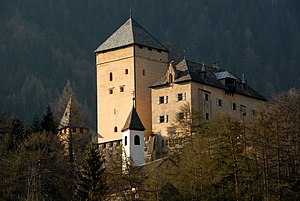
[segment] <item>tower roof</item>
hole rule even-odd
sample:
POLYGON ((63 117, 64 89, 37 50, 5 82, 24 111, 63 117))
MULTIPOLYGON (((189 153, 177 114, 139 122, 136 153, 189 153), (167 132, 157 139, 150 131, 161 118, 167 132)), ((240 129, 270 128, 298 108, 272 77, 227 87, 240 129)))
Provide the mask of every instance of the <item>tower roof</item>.
POLYGON ((58 129, 61 129, 67 127, 84 127, 85 125, 85 120, 83 116, 81 114, 78 104, 71 95, 70 97, 65 110, 62 116, 61 120, 59 124, 58 129))
POLYGON ((145 128, 142 123, 139 117, 135 108, 134 106, 132 109, 132 110, 129 115, 126 121, 124 126, 121 131, 123 132, 124 131, 128 129, 133 130, 144 131, 145 129, 145 128))
POLYGON ((123 47, 129 45, 136 44, 154 48, 165 51, 168 51, 166 47, 165 47, 156 39, 140 25, 131 17, 127 20, 127 21, 100 45, 95 51, 95 53, 118 48, 123 47))

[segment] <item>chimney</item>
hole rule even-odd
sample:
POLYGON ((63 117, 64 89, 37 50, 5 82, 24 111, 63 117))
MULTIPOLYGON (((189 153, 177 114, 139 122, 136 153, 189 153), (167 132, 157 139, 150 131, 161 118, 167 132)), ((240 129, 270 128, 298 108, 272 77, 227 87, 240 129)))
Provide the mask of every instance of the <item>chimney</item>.
POLYGON ((204 61, 202 64, 201 72, 199 73, 203 74, 203 79, 207 78, 206 77, 206 71, 204 61))
POLYGON ((215 61, 212 65, 213 68, 218 70, 219 68, 219 62, 217 61, 215 61))
POLYGON ((247 81, 245 79, 244 72, 242 75, 241 85, 242 84, 243 89, 247 88, 246 87, 247 81))

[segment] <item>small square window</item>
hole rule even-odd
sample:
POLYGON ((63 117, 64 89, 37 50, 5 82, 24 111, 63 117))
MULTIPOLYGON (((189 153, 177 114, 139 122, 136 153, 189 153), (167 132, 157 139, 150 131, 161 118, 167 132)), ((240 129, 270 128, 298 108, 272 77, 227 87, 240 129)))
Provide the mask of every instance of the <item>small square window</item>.
POLYGON ((113 88, 112 88, 110 89, 109 90, 109 94, 113 94, 113 88))
POLYGON ((120 92, 124 92, 124 86, 120 86, 120 92))
POLYGON ((168 121, 168 115, 161 115, 163 116, 159 116, 158 123, 165 123, 163 122, 167 123, 168 121))
POLYGON ((125 73, 127 76, 128 73, 128 69, 125 69, 125 73))
POLYGON ((161 53, 161 50, 157 50, 157 52, 161 53))
POLYGON ((183 112, 179 113, 177 115, 178 120, 181 120, 185 118, 185 116, 183 112))
POLYGON ((257 111, 255 109, 251 109, 251 112, 252 116, 256 116, 257 115, 257 111))
POLYGON ((145 76, 145 70, 142 71, 143 76, 145 76))
POLYGON ((147 50, 152 51, 152 48, 150 47, 147 48, 149 49, 147 50))
POLYGON ((223 105, 223 100, 219 99, 217 99, 217 105, 222 107, 223 105))
POLYGON ((186 100, 186 94, 184 93, 180 93, 176 95, 176 101, 179 101, 186 100))
POLYGON ((116 126, 114 128, 114 132, 118 132, 118 130, 116 126))
POLYGON ((157 102, 157 104, 163 104, 166 103, 164 104, 168 103, 168 96, 159 96, 157 102))

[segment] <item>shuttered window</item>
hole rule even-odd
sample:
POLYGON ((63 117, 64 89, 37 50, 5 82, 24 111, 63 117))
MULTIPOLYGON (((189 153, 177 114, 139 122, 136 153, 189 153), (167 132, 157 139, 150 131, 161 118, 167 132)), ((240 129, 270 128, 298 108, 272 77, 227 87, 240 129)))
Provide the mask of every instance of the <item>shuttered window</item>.
POLYGON ((181 101, 186 100, 186 93, 178 93, 176 96, 176 101, 181 101))

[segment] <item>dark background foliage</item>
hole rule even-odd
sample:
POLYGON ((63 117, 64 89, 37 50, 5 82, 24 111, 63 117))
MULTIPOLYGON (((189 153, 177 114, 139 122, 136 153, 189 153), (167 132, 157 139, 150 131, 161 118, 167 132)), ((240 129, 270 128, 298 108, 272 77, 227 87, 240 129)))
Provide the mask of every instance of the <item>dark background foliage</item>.
POLYGON ((299 87, 300 81, 300 47, 300 1, 280 0, 256 0, 250 1, 228 0, 192 0, 188 1, 174 0, 156 0, 152 1, 126 0, 113 1, 105 0, 62 0, 58 1, 44 0, 14 0, 8 1, 0 0, 0 110, 9 115, 13 113, 20 118, 30 121, 34 112, 41 114, 47 104, 54 104, 67 81, 71 81, 75 95, 82 104, 91 127, 95 128, 96 110, 95 57, 93 51, 114 31, 129 17, 129 9, 133 9, 133 17, 146 29, 170 49, 172 59, 180 59, 184 56, 192 60, 209 64, 220 60, 221 67, 232 71, 239 75, 245 74, 248 83, 264 95, 268 97, 278 92, 294 87, 299 87))

